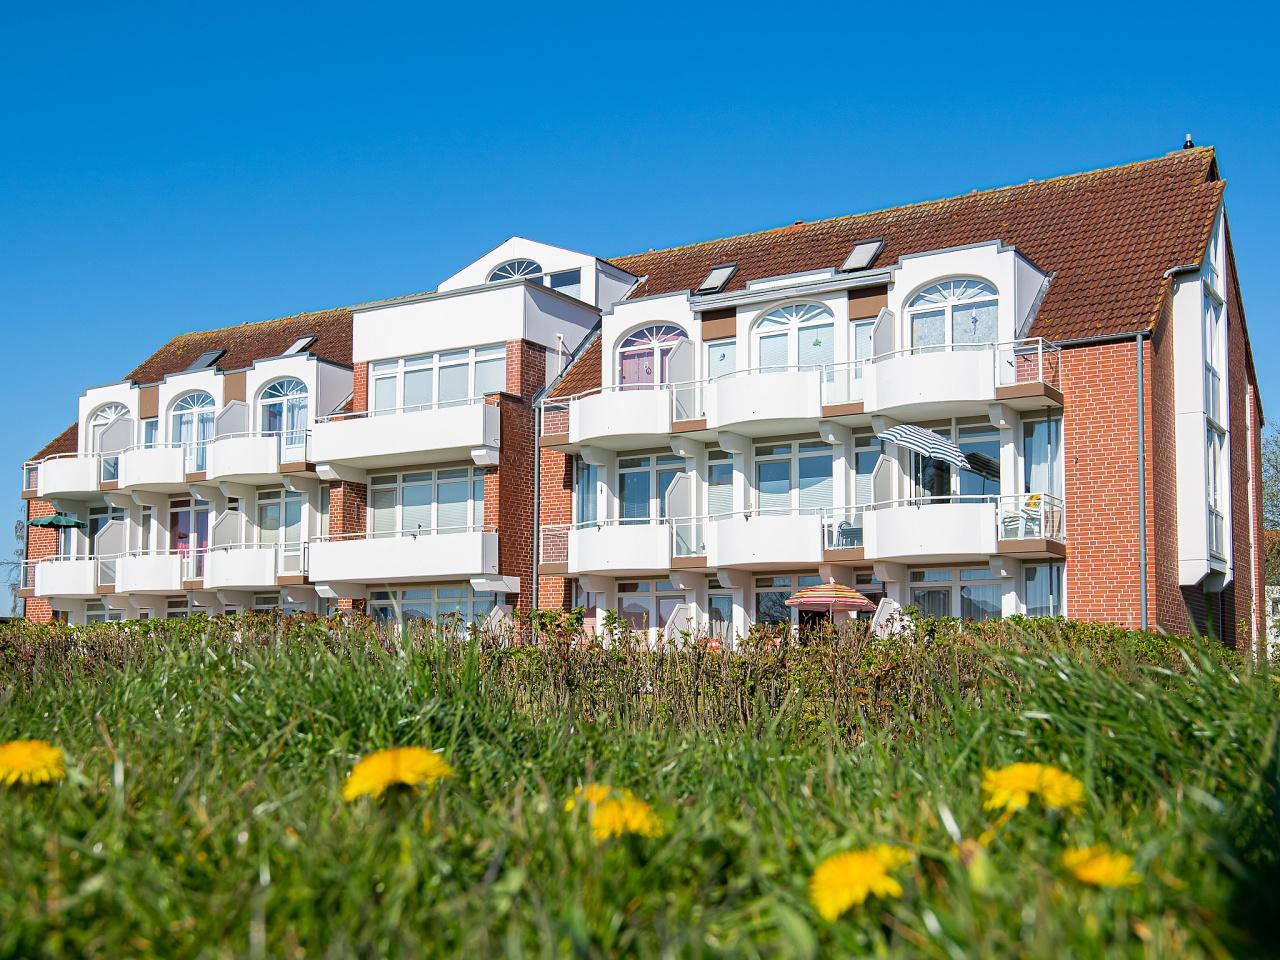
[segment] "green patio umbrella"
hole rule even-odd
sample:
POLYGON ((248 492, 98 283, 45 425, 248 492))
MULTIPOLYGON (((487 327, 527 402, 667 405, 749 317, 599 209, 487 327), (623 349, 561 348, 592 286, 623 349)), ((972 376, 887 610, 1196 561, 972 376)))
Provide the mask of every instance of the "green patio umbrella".
POLYGON ((51 515, 29 520, 27 526, 42 528, 71 528, 86 529, 88 525, 79 519, 60 513, 56 513, 51 515))

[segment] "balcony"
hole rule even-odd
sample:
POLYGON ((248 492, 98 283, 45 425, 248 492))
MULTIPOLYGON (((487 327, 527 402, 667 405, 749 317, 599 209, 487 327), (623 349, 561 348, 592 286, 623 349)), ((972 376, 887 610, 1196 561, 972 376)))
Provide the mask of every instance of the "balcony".
POLYGON ((989 403, 1002 402, 1021 410, 1061 405, 1060 374, 1060 350, 1040 338, 996 344, 914 347, 879 355, 865 368, 863 398, 865 410, 904 419, 928 419, 945 411, 983 413, 989 403))
POLYGON ((128 448, 119 454, 117 485, 119 489, 164 493, 187 492, 187 474, 204 471, 206 464, 206 447, 202 445, 167 443, 163 444, 139 445, 128 448))
POLYGON ((782 569, 816 565, 822 562, 828 511, 803 509, 795 509, 787 511, 747 511, 710 520, 707 525, 706 552, 708 566, 714 568, 748 568, 754 570, 782 569))
POLYGON ((36 561, 32 566, 32 578, 30 582, 34 596, 45 598, 57 597, 82 599, 98 597, 100 586, 109 586, 113 579, 114 559, 108 559, 103 562, 105 569, 101 571, 108 582, 104 584, 100 580, 99 560, 95 558, 67 557, 54 557, 36 561))
POLYGON ((1066 531, 1065 526, 1065 507, 1062 499, 1054 495, 1039 493, 1024 493, 1001 496, 998 500, 998 551, 1003 554, 1022 555, 1031 558, 1055 556, 1065 556, 1066 531))
POLYGON ((595 574, 610 576, 664 576, 673 567, 681 566, 683 558, 698 557, 697 566, 706 565, 700 558, 705 552, 700 540, 702 526, 697 520, 619 520, 615 519, 568 525, 548 525, 541 529, 540 562, 570 575, 595 574))
MULTIPOLYGON (((38 498, 87 499, 99 496, 102 465, 97 454, 67 454, 50 457, 37 464, 29 465, 24 474, 24 487, 31 483, 31 466, 35 467, 35 491, 38 498)), ((113 471, 115 458, 110 458, 109 474, 113 471)))
POLYGON ((380 411, 338 414, 318 421, 312 434, 310 459, 317 463, 339 464, 359 469, 371 469, 473 458, 482 450, 497 450, 500 442, 500 412, 498 407, 474 399, 455 403, 420 406, 380 411))
POLYGON ((396 531, 374 535, 364 532, 312 540, 309 551, 309 574, 312 581, 319 583, 350 583, 372 585, 498 575, 498 536, 494 527, 481 525, 438 532, 396 531))
POLYGON ((305 544, 290 545, 265 545, 244 543, 210 546, 204 555, 203 587, 208 590, 242 590, 275 589, 288 579, 298 583, 305 578, 307 570, 307 550, 305 544))
POLYGON ((207 446, 206 479, 231 481, 248 484, 265 484, 277 481, 284 464, 297 464, 305 468, 310 436, 307 431, 284 433, 276 432, 251 432, 233 433, 216 436, 207 446))
POLYGON ((123 555, 116 559, 115 586, 117 593, 170 594, 183 592, 187 583, 200 580, 203 575, 205 555, 203 551, 171 551, 143 552, 139 551, 123 555))
POLYGON ((822 416, 824 368, 817 366, 792 366, 741 370, 706 383, 706 418, 708 428, 730 430, 751 437, 807 430, 822 416))

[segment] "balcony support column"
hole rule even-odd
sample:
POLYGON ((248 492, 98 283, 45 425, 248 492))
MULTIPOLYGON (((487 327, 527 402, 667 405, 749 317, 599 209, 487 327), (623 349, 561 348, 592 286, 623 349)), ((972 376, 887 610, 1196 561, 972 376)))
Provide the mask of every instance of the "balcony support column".
POLYGON ((226 510, 227 502, 227 496, 221 489, 220 485, 208 483, 194 483, 189 485, 189 493, 193 499, 203 500, 209 503, 216 514, 221 514, 226 510))
POLYGON ((1019 587, 1021 579, 1022 562, 1015 558, 1004 556, 992 556, 989 561, 989 565, 992 576, 1002 579, 1002 616, 1007 617, 1021 612, 1019 608, 1019 587))
POLYGON ((348 483, 363 484, 367 483, 368 471, 332 463, 321 463, 316 466, 320 479, 330 482, 340 481, 348 483))
POLYGON ((328 599, 338 599, 363 600, 367 599, 368 589, 365 585, 345 582, 328 582, 315 584, 315 590, 319 596, 328 599))
POLYGON ((995 403, 989 405, 988 412, 991 423, 1000 430, 1000 451, 1001 491, 1007 495, 1021 491, 1020 482, 1019 460, 1021 452, 1021 413, 1005 404, 995 403))
POLYGON ((670 441, 672 452, 677 456, 687 459, 699 460, 703 455, 706 444, 691 438, 680 436, 671 436, 670 441))
POLYGON ((721 589, 728 589, 749 591, 754 577, 750 571, 738 569, 721 569, 716 571, 717 580, 721 589))
POLYGON ((702 590, 706 585, 707 577, 705 573, 686 570, 671 570, 669 579, 675 588, 685 592, 702 590))

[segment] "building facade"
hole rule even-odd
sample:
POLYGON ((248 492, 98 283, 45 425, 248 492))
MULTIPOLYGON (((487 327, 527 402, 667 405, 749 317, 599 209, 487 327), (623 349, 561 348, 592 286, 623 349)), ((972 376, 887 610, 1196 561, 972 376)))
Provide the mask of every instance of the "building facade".
POLYGON ((31 517, 61 511, 84 528, 29 529, 28 616, 85 620, 283 605, 313 611, 358 607, 388 618, 583 605, 594 620, 611 610, 653 635, 694 628, 739 635, 757 623, 795 620, 785 598, 807 583, 836 580, 894 604, 941 616, 1045 615, 1212 633, 1239 649, 1257 649, 1262 635, 1259 440, 1262 416, 1214 151, 1193 148, 1121 167, 608 260, 515 237, 424 294, 178 338, 120 383, 85 391, 76 425, 33 459, 23 479, 31 517))

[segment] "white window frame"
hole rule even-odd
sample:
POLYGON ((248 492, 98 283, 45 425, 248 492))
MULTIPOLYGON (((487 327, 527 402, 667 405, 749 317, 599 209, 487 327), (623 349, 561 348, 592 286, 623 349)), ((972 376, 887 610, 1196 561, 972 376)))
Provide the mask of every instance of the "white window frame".
POLYGON ((659 489, 659 476, 670 472, 675 474, 675 478, 689 470, 689 461, 672 453, 644 453, 617 457, 615 501, 615 519, 626 525, 640 525, 656 522, 665 518, 664 491, 659 489), (647 517, 623 518, 623 475, 647 474, 649 479, 649 509, 647 517), (624 465, 630 461, 646 461, 643 463, 631 463, 624 465))
POLYGON ((683 604, 690 610, 690 622, 693 622, 693 605, 691 599, 691 591, 680 590, 669 580, 643 579, 626 579, 618 581, 615 592, 617 598, 616 613, 627 622, 629 616, 624 613, 624 597, 636 602, 645 601, 647 622, 644 628, 628 624, 635 633, 645 629, 651 638, 665 631, 665 625, 661 621, 661 605, 664 600, 675 600, 678 604, 683 604), (636 590, 626 589, 634 585, 636 590))
MULTIPOLYGON (((794 368, 799 367, 799 339, 804 331, 823 326, 830 327, 830 334, 834 339, 837 316, 827 304, 814 300, 802 300, 777 305, 764 312, 753 321, 751 328, 751 364, 756 369, 779 369, 775 364, 765 368, 761 360, 760 344, 762 339, 785 334, 787 338, 787 367, 794 368), (804 308, 815 308, 803 314, 797 312, 804 308)), ((838 362, 832 343, 831 363, 838 362)))
POLYGON ((831 445, 819 439, 810 437, 800 439, 767 443, 754 443, 752 449, 751 496, 754 511, 758 513, 770 508, 762 507, 759 483, 759 468, 761 464, 780 462, 789 463, 789 510, 793 512, 800 510, 800 468, 802 460, 826 457, 831 458, 831 477, 832 503, 821 508, 824 513, 829 513, 835 506, 834 495, 836 464, 835 450, 831 445), (774 453, 760 454, 760 450, 765 447, 784 447, 789 447, 787 453, 774 453))
MULTIPOLYGON (((761 574, 752 578, 751 597, 754 623, 758 625, 762 623, 760 616, 760 595, 770 593, 787 593, 791 595, 803 587, 820 584, 822 580, 821 576, 814 574, 783 574, 771 575, 761 574), (780 581, 787 580, 787 585, 783 586, 780 581)), ((795 629, 799 624, 799 609, 788 606, 790 625, 795 629)))
POLYGON ((934 281, 912 294, 904 311, 906 325, 904 342, 912 353, 942 352, 957 349, 986 349, 1000 340, 999 301, 1000 297, 998 289, 994 284, 980 277, 964 276, 934 281), (954 339, 954 312, 957 307, 972 307, 993 304, 996 309, 996 334, 990 344, 984 342, 955 344, 954 339), (942 343, 919 346, 915 343, 915 322, 917 318, 932 313, 942 313, 944 338, 942 343), (954 284, 976 284, 991 290, 972 297, 957 297, 954 284), (946 289, 945 299, 930 303, 920 303, 921 299, 932 291, 946 289))
POLYGON ((372 416, 464 405, 483 402, 485 394, 477 394, 477 364, 501 363, 504 374, 502 385, 492 392, 501 392, 507 388, 505 373, 506 344, 497 343, 435 353, 383 359, 369 362, 367 409, 372 416), (467 365, 467 389, 465 398, 440 399, 440 375, 442 370, 464 365, 467 365), (407 404, 404 395, 406 373, 429 371, 431 375, 431 396, 429 401, 407 404), (377 386, 379 381, 394 381, 394 406, 385 408, 377 407, 377 386))
MULTIPOLYGON (((431 486, 430 525, 421 527, 421 535, 474 532, 484 527, 484 478, 487 471, 483 467, 454 464, 428 467, 420 469, 403 469, 370 476, 368 484, 368 505, 366 509, 366 536, 370 538, 392 538, 417 536, 417 530, 406 530, 404 526, 404 491, 406 487, 431 486), (468 523, 464 526, 440 527, 438 489, 441 474, 456 473, 464 474, 468 487, 468 523), (380 491, 394 490, 395 523, 392 530, 375 533, 375 509, 373 505, 373 495, 375 488, 380 491)), ((456 481, 464 477, 447 476, 445 481, 456 481)))

